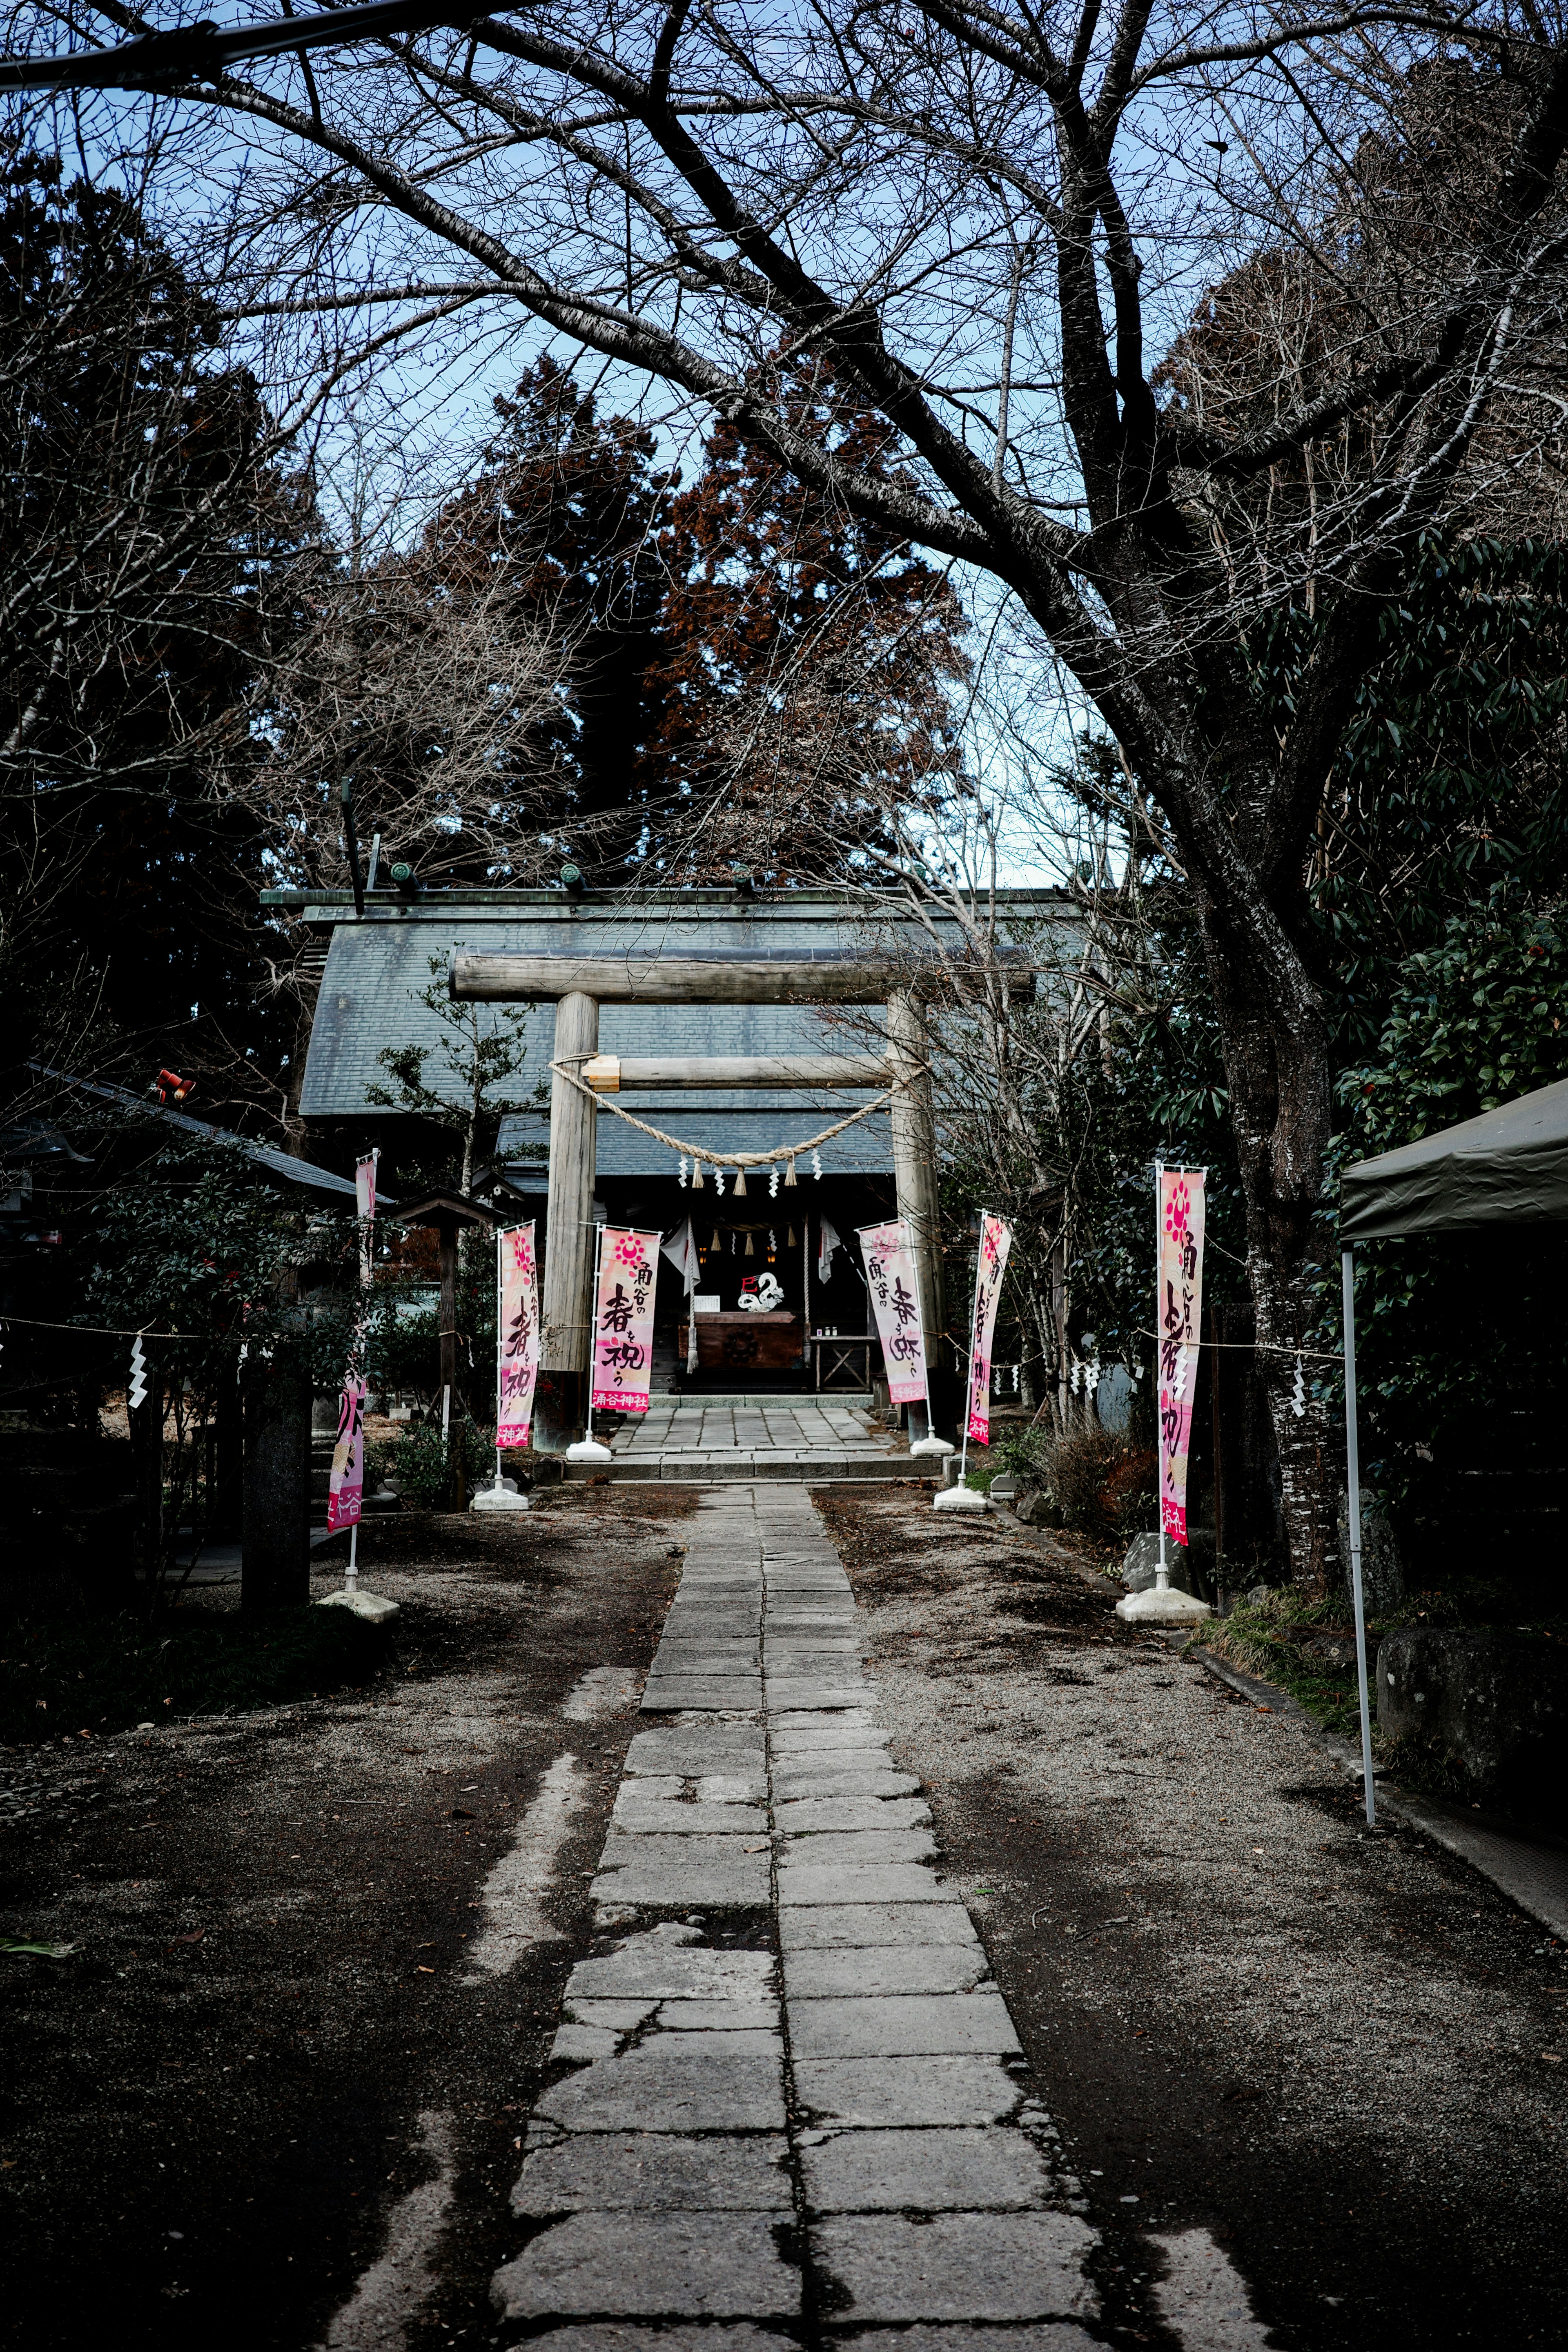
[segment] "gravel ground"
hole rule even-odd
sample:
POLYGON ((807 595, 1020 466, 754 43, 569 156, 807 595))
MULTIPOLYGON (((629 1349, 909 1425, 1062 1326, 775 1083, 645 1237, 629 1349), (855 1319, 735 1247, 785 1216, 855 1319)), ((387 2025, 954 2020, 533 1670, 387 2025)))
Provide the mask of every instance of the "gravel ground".
POLYGON ((1134 2231, 1206 2227, 1232 2258, 1281 2347, 1431 2347, 1565 2341, 1563 2120, 1568 1997, 1556 1948, 1468 1867, 1409 1832, 1366 1833, 1357 1791, 1308 1726, 1237 1697, 1165 1644, 1119 1625, 1109 1591, 1065 1542, 938 1516, 903 1494, 817 1494, 864 1612, 869 1660, 897 1756, 926 1782, 948 1864, 974 1911, 1019 2031, 1103 2228, 1123 2231, 1129 2270, 1141 2260, 1134 2231))
MULTIPOLYGON (((521 2133, 569 1966, 588 1948, 585 1892, 673 1582, 689 1493, 563 1489, 524 1521, 414 1517, 368 1523, 360 1544, 364 1582, 404 1604, 390 1666, 376 1685, 311 1703, 52 1748, 0 1750, 0 1930, 78 1946, 68 1960, 5 1958, 8 2050, 0 2120, 0 2307, 27 2347, 302 2347, 376 2345, 385 2304, 419 2306, 418 2277, 372 2273, 384 2245, 417 2267, 438 2235, 441 2264, 410 2347, 489 2339, 488 2287, 521 2133), (515 1930, 518 1870, 534 1893, 523 1936, 496 1932, 485 1890, 505 1888, 515 1930)), ((319 1591, 340 1581, 342 1566, 317 1572, 319 1591)))

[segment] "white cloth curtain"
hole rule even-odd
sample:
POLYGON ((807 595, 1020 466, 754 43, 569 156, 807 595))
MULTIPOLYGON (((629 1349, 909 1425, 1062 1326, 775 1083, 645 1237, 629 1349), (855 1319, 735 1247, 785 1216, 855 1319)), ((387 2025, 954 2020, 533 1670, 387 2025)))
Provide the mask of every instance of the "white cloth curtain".
POLYGON ((692 1300, 700 1271, 699 1255, 690 1215, 661 1241, 661 1253, 668 1258, 681 1275, 686 1299, 689 1331, 686 1370, 689 1372, 697 1369, 697 1332, 692 1300))

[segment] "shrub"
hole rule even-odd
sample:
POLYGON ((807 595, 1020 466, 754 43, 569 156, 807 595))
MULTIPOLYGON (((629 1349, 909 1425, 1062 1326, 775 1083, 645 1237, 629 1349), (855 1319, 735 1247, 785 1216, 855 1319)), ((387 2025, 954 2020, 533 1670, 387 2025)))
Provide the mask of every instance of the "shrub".
POLYGON ((464 1414, 453 1420, 449 1439, 444 1436, 438 1423, 417 1424, 397 1437, 372 1444, 367 1451, 367 1475, 388 1478, 403 1500, 415 1508, 442 1509, 451 1499, 454 1471, 460 1449, 470 1493, 494 1471, 494 1433, 480 1428, 464 1414))
POLYGON ((1130 1444, 1125 1437, 1091 1423, 1059 1435, 1041 1428, 1006 1438, 994 1451, 994 1460, 1024 1483, 1041 1490, 1058 1524, 1108 1542, 1123 1539, 1154 1524, 1156 1459, 1152 1449, 1130 1444))

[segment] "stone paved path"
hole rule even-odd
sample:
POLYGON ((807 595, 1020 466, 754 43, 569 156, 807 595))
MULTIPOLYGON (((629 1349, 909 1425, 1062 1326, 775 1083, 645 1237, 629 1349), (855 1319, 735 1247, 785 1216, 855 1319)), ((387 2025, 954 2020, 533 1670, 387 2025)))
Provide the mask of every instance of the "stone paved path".
POLYGON ((689 1398, 678 1402, 655 1396, 647 1412, 610 1439, 616 1477, 677 1478, 686 1480, 867 1476, 907 1477, 915 1468, 885 1432, 873 1429, 865 1409, 830 1399, 781 1398, 739 1404, 689 1398))
POLYGON ((941 1877, 919 1783, 893 1765, 866 1699, 849 1585, 803 1487, 732 1486, 705 1496, 646 1694, 594 1891, 603 1932, 596 1953, 574 1969, 554 2054, 563 2070, 535 2108, 514 2201, 520 2248, 493 2281, 509 2340, 543 2338, 565 2352, 746 2352, 850 2341, 874 2352, 1090 2352, 1098 2299, 1088 2265, 1096 2245, 965 1906, 941 1877))

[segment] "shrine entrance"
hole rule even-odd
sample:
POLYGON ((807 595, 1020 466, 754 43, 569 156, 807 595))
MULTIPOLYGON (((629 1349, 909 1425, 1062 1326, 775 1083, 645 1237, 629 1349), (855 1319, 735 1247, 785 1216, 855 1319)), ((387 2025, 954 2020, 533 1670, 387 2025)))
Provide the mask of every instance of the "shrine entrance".
MULTIPOLYGON (((676 1397, 658 1396, 641 1444, 628 1432, 625 1455, 731 1453, 831 1461, 848 1450, 868 1460, 876 1450, 862 1416, 881 1360, 854 1262, 855 1227, 894 1213, 909 1220, 916 1250, 932 1401, 931 1423, 915 1407, 911 1438, 946 1430, 958 1405, 937 1222, 937 1186, 925 1028, 917 998, 879 966, 858 959, 781 956, 756 961, 621 956, 571 958, 458 951, 451 963, 450 992, 457 1002, 554 1003, 541 1371, 534 1441, 541 1451, 563 1451, 584 1427, 601 1107, 628 1094, 639 1103, 631 1123, 669 1145, 672 1172, 680 1140, 657 1124, 659 1094, 765 1089, 770 1093, 868 1092, 885 1097, 892 1131, 893 1186, 835 1178, 830 1217, 805 1154, 784 1138, 775 1150, 708 1159, 700 1189, 667 1180, 626 1188, 644 1198, 603 1203, 603 1215, 666 1231, 689 1214, 699 1268, 693 1320, 663 1318, 676 1397), (599 1053, 599 1011, 602 1005, 886 1005, 886 1053, 619 1057, 599 1053), (712 1159, 751 1158, 743 1192, 728 1165, 721 1192, 712 1159), (755 1418, 785 1411, 812 1396, 811 1425, 755 1418), (692 1449, 680 1443, 689 1407, 702 1410, 705 1433, 692 1449), (740 1414, 725 1447, 708 1415, 740 1414)), ((813 1113, 804 1107, 798 1132, 808 1144, 813 1113)))

